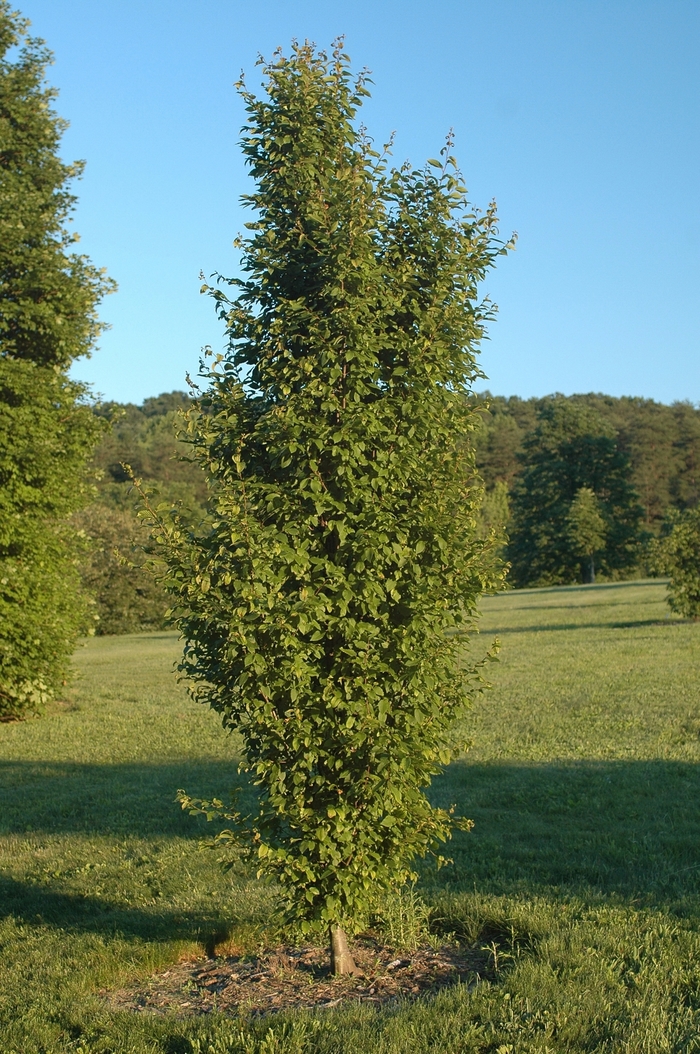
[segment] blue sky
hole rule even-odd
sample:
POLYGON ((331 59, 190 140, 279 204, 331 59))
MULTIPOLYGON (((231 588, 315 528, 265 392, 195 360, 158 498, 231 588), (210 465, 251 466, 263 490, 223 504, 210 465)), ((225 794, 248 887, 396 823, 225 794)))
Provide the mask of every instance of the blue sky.
POLYGON ((373 94, 362 119, 379 143, 396 131, 394 159, 418 164, 436 154, 451 126, 456 133, 456 151, 475 205, 497 198, 504 234, 518 230, 518 247, 489 277, 484 289, 501 307, 481 356, 491 392, 523 396, 594 391, 700 402, 700 4, 695 0, 516 0, 352 0, 53 0, 16 0, 57 57, 49 79, 60 91, 58 111, 70 121, 63 154, 88 161, 75 218, 82 249, 117 280, 120 292, 104 301, 102 313, 111 326, 93 357, 73 369, 108 399, 139 401, 152 394, 183 387, 186 372, 196 373, 201 346, 223 347, 223 334, 210 301, 199 295, 199 271, 235 273, 234 237, 247 218, 238 197, 250 187, 236 143, 244 112, 232 86, 243 68, 251 88, 261 81, 254 59, 297 37, 327 46, 342 33, 355 67, 372 70, 373 94))

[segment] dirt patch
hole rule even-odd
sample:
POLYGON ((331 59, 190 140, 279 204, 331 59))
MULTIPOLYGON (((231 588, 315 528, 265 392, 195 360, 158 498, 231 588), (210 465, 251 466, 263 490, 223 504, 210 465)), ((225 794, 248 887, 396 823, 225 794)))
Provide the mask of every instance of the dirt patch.
POLYGON ((232 956, 184 961, 138 985, 104 994, 114 1009, 156 1013, 205 1014, 212 1012, 262 1015, 290 1009, 331 1008, 347 1001, 381 1005, 403 998, 414 998, 459 983, 475 984, 480 978, 491 978, 493 963, 489 950, 451 946, 434 949, 425 947, 408 954, 368 941, 354 943, 353 953, 359 972, 356 976, 335 978, 330 975, 327 950, 316 947, 279 947, 258 958, 232 956))

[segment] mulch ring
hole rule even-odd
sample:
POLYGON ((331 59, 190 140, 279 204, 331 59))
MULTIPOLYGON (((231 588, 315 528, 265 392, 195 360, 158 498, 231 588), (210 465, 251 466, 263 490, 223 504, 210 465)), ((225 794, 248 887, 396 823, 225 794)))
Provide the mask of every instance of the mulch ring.
POLYGON ((291 1009, 318 1009, 334 1007, 346 1002, 364 1003, 378 1006, 404 998, 415 998, 461 982, 475 985, 480 978, 491 978, 490 953, 483 949, 446 946, 436 949, 425 947, 405 954, 370 941, 358 941, 353 946, 353 954, 359 974, 335 978, 330 975, 327 950, 319 947, 279 947, 258 958, 236 956, 184 961, 152 977, 146 984, 104 994, 114 1009, 156 1013, 205 1014, 212 1012, 263 1015, 291 1009))

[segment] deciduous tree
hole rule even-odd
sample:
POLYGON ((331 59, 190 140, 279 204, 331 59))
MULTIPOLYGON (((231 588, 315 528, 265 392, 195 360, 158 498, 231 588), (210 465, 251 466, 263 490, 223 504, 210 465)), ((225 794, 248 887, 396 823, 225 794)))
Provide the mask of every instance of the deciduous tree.
POLYGON ((85 613, 77 566, 78 544, 67 517, 91 496, 86 463, 102 429, 86 400, 86 387, 69 379, 66 369, 76 357, 88 353, 100 329, 96 313, 99 299, 112 285, 84 256, 71 252, 75 237, 66 226, 75 200, 69 190, 70 181, 80 174, 81 164, 67 165, 59 157, 60 138, 65 125, 52 108, 55 91, 44 84, 44 73, 51 56, 40 41, 27 37, 27 23, 0 0, 0 719, 18 717, 39 708, 64 680, 68 661, 85 613))
POLYGON ((590 567, 589 554, 583 555, 572 534, 569 519, 572 503, 584 487, 595 495, 605 527, 606 539, 605 548, 599 555, 599 569, 607 575, 619 575, 636 564, 640 557, 640 544, 644 536, 641 526, 643 512, 631 483, 629 460, 617 443, 615 432, 594 409, 582 402, 553 398, 543 402, 539 412, 537 426, 525 437, 520 457, 523 467, 513 487, 507 554, 512 566, 512 578, 515 586, 564 584, 587 579, 590 567))
POLYGON ((667 521, 666 532, 656 546, 655 561, 658 570, 669 575, 668 601, 672 611, 687 617, 700 618, 700 506, 680 513, 674 511, 667 521))
MULTIPOLYGON (((477 297, 477 285, 506 246, 498 240, 494 207, 480 215, 471 208, 449 148, 421 171, 389 169, 356 124, 358 109, 368 92, 364 76, 353 82, 346 57, 338 47, 330 58, 304 44, 264 65, 266 94, 259 98, 241 86, 248 116, 241 144, 257 187, 247 201, 256 210, 243 249, 243 276, 211 289, 230 334, 230 352, 210 367, 209 386, 187 418, 187 435, 209 476, 215 510, 201 531, 190 532, 175 518, 161 522, 161 540, 179 625, 186 642, 182 669, 195 684, 195 695, 221 713, 225 727, 238 729, 261 798, 258 815, 236 824, 230 838, 248 836, 261 870, 278 878, 304 928, 328 927, 334 971, 352 970, 345 934, 360 925, 377 893, 405 879, 416 857, 439 848, 456 822, 449 811, 431 806, 425 789, 456 748, 453 725, 479 683, 479 671, 458 661, 484 582, 486 545, 475 529, 481 486, 475 470, 472 440, 479 412, 471 387, 480 374, 474 355, 492 308, 477 297)), ((185 807, 212 809, 183 796, 185 807)))
POLYGON ((601 514, 598 500, 594 492, 589 487, 582 487, 577 492, 571 504, 567 517, 567 527, 573 551, 588 562, 588 574, 584 576, 584 582, 595 583, 595 556, 604 549, 608 530, 607 525, 601 514))

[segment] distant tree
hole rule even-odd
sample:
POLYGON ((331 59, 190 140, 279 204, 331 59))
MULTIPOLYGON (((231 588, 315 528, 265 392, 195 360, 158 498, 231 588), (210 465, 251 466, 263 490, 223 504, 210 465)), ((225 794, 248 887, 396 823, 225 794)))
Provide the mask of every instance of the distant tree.
POLYGON ((700 618, 700 506, 680 513, 673 512, 667 521, 665 534, 659 542, 656 549, 657 570, 669 575, 668 599, 671 610, 686 617, 700 618))
MULTIPOLYGON (((186 646, 182 669, 196 685, 195 692, 241 734, 245 756, 260 789, 260 810, 247 829, 260 868, 280 880, 304 929, 328 927, 333 972, 353 970, 345 934, 361 925, 379 892, 404 881, 416 857, 437 848, 456 822, 449 812, 431 806, 424 790, 455 749, 453 722, 465 709, 478 672, 458 661, 485 577, 485 543, 477 537, 476 518, 481 492, 472 449, 479 408, 470 393, 478 371, 474 357, 490 308, 477 300, 477 284, 505 247, 497 240, 493 207, 481 216, 470 209, 449 149, 420 172, 388 170, 354 123, 367 90, 362 78, 353 85, 345 56, 295 45, 291 57, 278 56, 265 66, 267 97, 242 92, 249 113, 242 146, 256 183, 252 234, 243 244, 243 278, 229 281, 237 295, 229 301, 222 286, 214 291, 230 334, 231 352, 211 368, 208 388, 190 415, 188 437, 210 480, 215 506, 205 530, 187 531, 177 519, 162 524, 160 540, 186 646)), ((185 795, 182 806, 210 810, 185 795)), ((230 837, 243 838, 246 828, 240 820, 230 837)))
POLYGON ((568 531, 574 553, 586 560, 589 568, 588 574, 584 574, 584 582, 595 583, 595 556, 604 550, 608 529, 607 525, 601 514, 598 500, 594 492, 589 487, 583 487, 578 490, 570 507, 567 517, 568 531))
POLYGON ((597 415, 616 438, 619 449, 629 459, 630 481, 639 496, 645 527, 653 534, 660 533, 668 509, 694 507, 700 500, 700 408, 681 401, 669 406, 647 399, 594 394, 537 398, 523 400, 516 397, 505 398, 484 393, 481 397, 489 407, 477 436, 477 463, 489 492, 498 481, 506 481, 511 489, 523 469, 522 458, 524 437, 536 427, 538 413, 555 399, 587 408, 597 415))
POLYGON ((509 490, 507 484, 503 481, 498 481, 493 488, 485 493, 479 512, 479 520, 481 531, 484 536, 491 530, 495 531, 505 539, 505 533, 510 516, 509 503, 509 490))
POLYGON ((614 432, 595 411, 583 403, 556 397, 542 403, 536 428, 525 437, 521 456, 522 471, 513 488, 507 554, 512 566, 511 576, 515 586, 561 584, 586 580, 590 570, 590 556, 582 554, 572 535, 569 518, 572 504, 582 487, 588 489, 595 495, 606 530, 605 548, 598 554, 599 570, 609 576, 616 576, 633 567, 640 556, 642 510, 630 481, 629 460, 619 448, 614 432))
POLYGON ((674 417, 676 435, 674 441, 675 451, 679 466, 677 475, 673 482, 674 506, 680 510, 696 508, 700 500, 700 409, 687 402, 677 402, 671 407, 674 417))
POLYGON ((113 286, 85 257, 69 251, 77 238, 66 227, 74 202, 67 185, 80 174, 81 164, 64 164, 58 153, 64 123, 51 107, 56 92, 44 85, 44 73, 51 56, 40 41, 27 38, 27 22, 0 0, 0 333, 0 719, 18 718, 39 707, 62 685, 77 633, 86 626, 86 608, 78 573, 79 539, 66 518, 91 497, 87 461, 103 429, 87 403, 85 387, 69 379, 67 369, 77 356, 87 354, 100 330, 96 304, 113 286))
POLYGON ((144 569, 151 547, 150 528, 129 509, 116 509, 100 503, 94 503, 73 517, 73 525, 83 532, 86 540, 86 548, 80 563, 81 578, 84 589, 94 601, 95 632, 99 635, 131 633, 162 628, 165 623, 165 612, 169 605, 167 594, 153 576, 144 569))

